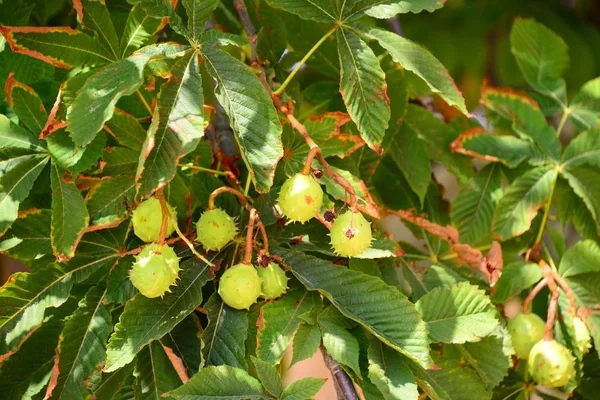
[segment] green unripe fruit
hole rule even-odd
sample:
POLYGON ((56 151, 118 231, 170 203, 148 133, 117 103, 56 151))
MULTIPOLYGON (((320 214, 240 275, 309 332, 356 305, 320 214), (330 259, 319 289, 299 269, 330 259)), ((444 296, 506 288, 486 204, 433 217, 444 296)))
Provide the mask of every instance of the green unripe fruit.
POLYGON ((360 212, 354 213, 351 211, 348 211, 338 216, 333 223, 330 234, 331 244, 335 252, 343 256, 350 257, 358 255, 364 252, 370 246, 372 238, 372 233, 370 224, 363 216, 360 212))
POLYGON ((206 250, 220 250, 234 238, 237 233, 237 228, 234 220, 226 212, 219 208, 214 208, 204 212, 196 224, 197 235, 197 239, 203 246, 206 250))
POLYGON ((251 265, 240 263, 229 268, 222 276, 219 281, 219 287, 218 292, 225 304, 235 309, 247 309, 256 302, 261 293, 261 280, 256 269, 251 265))
POLYGON ((591 339, 589 331, 584 321, 583 321, 578 317, 574 317, 573 322, 575 333, 575 337, 576 343, 578 347, 582 354, 586 354, 590 350, 591 346, 591 339))
POLYGON ((129 275, 132 283, 143 295, 149 298, 153 298, 161 296, 166 292, 170 292, 169 287, 175 284, 179 271, 179 259, 172 248, 164 244, 159 254, 159 245, 154 243, 145 247, 136 258, 129 275))
POLYGON ((282 268, 277 263, 269 263, 266 268, 258 268, 258 273, 262 282, 261 286, 262 296, 263 297, 268 300, 276 299, 286 292, 288 285, 287 286, 288 279, 282 268))
MULTIPOLYGON (((141 203, 133 212, 132 219, 134 232, 136 236, 145 242, 158 242, 160 239, 160 234, 163 214, 161 205, 159 200, 153 197, 141 203)), ((167 207, 173 219, 169 218, 166 233, 167 237, 171 235, 175 229, 173 222, 177 217, 176 211, 171 206, 167 204, 167 207)))
POLYGON ((281 188, 278 199, 279 206, 284 214, 289 220, 303 223, 316 216, 321 207, 323 200, 323 192, 320 185, 309 175, 298 173, 285 181, 281 188))
POLYGON ((533 347, 529 355, 528 366, 528 370, 533 379, 540 385, 552 387, 560 387, 566 385, 573 376, 575 372, 574 365, 574 358, 571 353, 566 347, 554 340, 548 341, 542 340, 533 347))
POLYGON ((508 330, 511 336, 513 347, 518 358, 526 360, 533 346, 543 339, 545 330, 545 323, 537 314, 531 313, 521 313, 508 321, 508 330))

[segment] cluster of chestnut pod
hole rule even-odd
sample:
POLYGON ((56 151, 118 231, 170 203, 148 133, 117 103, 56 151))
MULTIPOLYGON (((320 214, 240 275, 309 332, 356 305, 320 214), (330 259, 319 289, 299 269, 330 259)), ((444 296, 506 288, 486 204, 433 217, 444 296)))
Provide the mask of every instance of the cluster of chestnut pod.
MULTIPOLYGON (((538 384, 550 387, 560 387, 568 384, 575 373, 575 360, 570 350, 556 340, 545 340, 546 323, 535 313, 521 313, 508 321, 508 328, 517 357, 526 361, 529 374, 538 384)), ((591 347, 591 339, 588 328, 583 320, 575 315, 573 322, 576 344, 582 355, 587 353, 591 347)))
MULTIPOLYGON (((180 270, 179 259, 172 248, 165 244, 158 244, 161 235, 162 219, 162 207, 158 199, 151 198, 141 203, 133 212, 132 217, 133 230, 137 237, 149 244, 137 256, 130 272, 130 281, 145 296, 151 298, 163 296, 176 281, 180 270)), ((280 297, 287 289, 287 276, 278 264, 271 262, 264 268, 242 262, 228 268, 220 278, 218 292, 224 302, 229 306, 236 309, 248 309, 260 296, 268 300, 280 297)), ((290 221, 303 223, 315 217, 321 208, 324 195, 320 185, 309 174, 299 173, 286 180, 281 188, 278 200, 279 208, 290 221)), ((331 245, 336 253, 348 257, 355 256, 363 252, 370 246, 372 235, 370 224, 360 212, 346 211, 337 217, 331 227, 331 245)), ((219 251, 236 237, 238 230, 234 219, 221 209, 216 207, 207 209, 196 222, 197 241, 208 251, 219 251)), ((164 237, 172 235, 175 230, 176 212, 168 203, 167 208, 170 216, 164 237)))

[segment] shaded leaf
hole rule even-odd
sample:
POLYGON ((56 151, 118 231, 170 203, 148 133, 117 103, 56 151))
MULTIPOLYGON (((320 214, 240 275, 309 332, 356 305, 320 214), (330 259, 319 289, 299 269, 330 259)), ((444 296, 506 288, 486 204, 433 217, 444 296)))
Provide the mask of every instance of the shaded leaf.
POLYGON ((12 225, 10 231, 3 235, 0 241, 0 250, 11 257, 26 262, 30 265, 35 263, 35 261, 49 255, 51 256, 52 251, 50 239, 51 210, 34 209, 23 213, 19 216, 12 225))
POLYGON ((27 130, 14 123, 4 115, 0 115, 0 148, 19 148, 39 152, 44 152, 45 150, 39 143, 36 136, 27 130))
POLYGON ((589 129, 594 127, 600 123, 600 77, 591 80, 585 83, 574 98, 569 106, 569 118, 581 129, 589 129))
POLYGON ((102 181, 91 189, 86 197, 86 203, 90 217, 90 226, 110 226, 125 218, 129 205, 135 204, 135 182, 132 176, 128 175, 123 175, 118 177, 113 178, 102 181))
POLYGON ((268 4, 276 8, 295 14, 304 19, 313 20, 319 22, 331 22, 337 19, 337 14, 333 4, 327 0, 267 0, 268 4))
POLYGON ((561 160, 563 168, 572 168, 583 164, 600 166, 600 127, 581 133, 571 141, 564 151, 561 160))
POLYGON ((584 240, 576 243, 566 251, 559 265, 559 273, 564 277, 574 276, 580 274, 600 271, 600 247, 596 242, 589 240, 584 240))
POLYGON ((159 341, 154 341, 139 352, 134 371, 134 376, 136 377, 135 386, 135 399, 158 399, 162 398, 164 393, 182 386, 182 382, 159 341))
POLYGON ((146 131, 134 116, 119 109, 115 109, 111 119, 105 122, 105 130, 122 146, 130 148, 130 149, 140 151, 146 139, 146 131))
POLYGON ((182 2, 184 7, 185 7, 188 18, 188 29, 191 33, 194 40, 198 40, 205 30, 205 26, 211 13, 219 6, 219 0, 210 0, 206 1, 202 0, 183 0, 182 2))
POLYGON ((321 331, 317 325, 313 325, 301 324, 295 334, 293 342, 293 354, 290 366, 294 365, 296 363, 312 357, 318 349, 321 342, 321 331))
POLYGON ((502 269, 502 274, 494 288, 494 292, 491 297, 493 301, 500 303, 504 302, 513 296, 517 295, 535 284, 542 278, 542 272, 540 266, 534 263, 529 263, 521 261, 518 261, 504 266, 502 269))
POLYGON ((67 169, 74 176, 97 165, 98 159, 102 156, 106 142, 106 136, 102 131, 97 135, 89 145, 83 148, 76 146, 67 132, 61 128, 45 138, 48 150, 52 156, 54 162, 63 168, 67 169))
POLYGON ((319 324, 322 335, 323 345, 331 357, 339 363, 348 367, 358 376, 360 376, 359 357, 359 345, 357 339, 348 331, 334 321, 325 319, 319 319, 319 324))
POLYGON ((378 341, 373 341, 370 346, 368 352, 368 364, 369 378, 377 387, 381 392, 385 400, 402 400, 417 399, 419 395, 417 386, 414 379, 413 373, 404 361, 402 356, 378 341))
POLYGON ((156 32, 160 29, 163 24, 162 20, 153 17, 149 15, 140 3, 136 3, 130 11, 124 26, 123 33, 120 42, 120 59, 125 58, 131 55, 136 50, 151 39, 156 32))
POLYGON ((100 45, 104 47, 107 54, 112 54, 114 60, 119 58, 119 42, 115 28, 108 10, 103 0, 74 0, 73 3, 79 19, 83 27, 94 32, 100 43, 100 45))
POLYGON ((31 132, 36 133, 41 132, 47 120, 47 113, 43 104, 40 98, 33 88, 14 79, 14 73, 10 73, 6 81, 4 89, 9 105, 18 117, 20 122, 24 124, 31 132))
POLYGON ((600 172, 598 168, 589 166, 580 166, 562 170, 562 174, 567 180, 573 190, 583 201, 587 207, 594 221, 598 222, 600 217, 600 172))
POLYGON ((276 367, 271 364, 261 360, 254 357, 251 357, 253 363, 256 369, 258 377, 266 391, 274 396, 280 398, 283 390, 282 382, 278 371, 276 367))

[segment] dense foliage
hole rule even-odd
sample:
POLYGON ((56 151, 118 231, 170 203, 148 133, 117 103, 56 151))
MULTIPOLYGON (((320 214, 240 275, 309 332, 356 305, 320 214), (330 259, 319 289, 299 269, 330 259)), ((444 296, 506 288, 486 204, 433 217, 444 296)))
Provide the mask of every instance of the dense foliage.
MULTIPOLYGON (((494 75, 484 82, 485 66, 478 53, 495 5, 467 7, 456 14, 439 0, 50 0, 0 0, 0 77, 5 81, 0 116, 0 251, 30 267, 30 272, 14 274, 0 291, 0 393, 2 398, 113 399, 310 399, 323 387, 323 379, 305 378, 284 386, 282 376, 290 365, 305 360, 321 349, 344 398, 389 399, 526 399, 534 392, 545 398, 597 398, 600 376, 597 345, 600 338, 600 83, 590 42, 598 45, 600 35, 587 23, 557 24, 565 39, 528 14, 505 25, 510 32, 498 41, 494 75), (442 177, 446 172, 459 186, 458 196, 448 203, 442 177), (389 222, 401 220, 409 230, 399 239, 388 232, 389 222), (438 51, 443 63, 406 33, 414 35, 438 51), (466 59, 457 59, 442 47, 460 46, 466 59), (451 76, 459 74, 467 103, 451 76), (415 23, 401 26, 397 14, 415 23), (465 29, 444 30, 455 24, 465 29)), ((541 5, 540 19, 557 22, 551 6, 541 5)))

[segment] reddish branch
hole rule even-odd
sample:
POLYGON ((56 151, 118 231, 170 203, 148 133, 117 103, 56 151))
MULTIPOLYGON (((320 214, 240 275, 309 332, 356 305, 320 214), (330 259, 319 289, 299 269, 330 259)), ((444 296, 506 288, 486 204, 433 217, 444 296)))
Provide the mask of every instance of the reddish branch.
POLYGON ((256 222, 257 214, 256 209, 252 208, 250 211, 249 220, 247 227, 246 241, 245 248, 245 255, 242 263, 247 264, 251 264, 252 257, 253 251, 253 240, 254 226, 256 222))
POLYGON ((206 209, 211 209, 215 208, 215 203, 216 197, 225 192, 230 193, 236 196, 239 200, 242 206, 246 207, 248 203, 248 199, 243 193, 236 189, 227 186, 223 186, 213 191, 210 195, 208 201, 208 208, 206 209))

